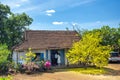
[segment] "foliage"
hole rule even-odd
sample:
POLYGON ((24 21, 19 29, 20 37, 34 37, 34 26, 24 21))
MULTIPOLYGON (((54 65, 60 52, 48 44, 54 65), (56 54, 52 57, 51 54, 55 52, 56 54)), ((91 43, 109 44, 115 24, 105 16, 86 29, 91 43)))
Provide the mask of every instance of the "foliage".
POLYGON ((118 39, 118 44, 120 48, 120 39, 118 39))
POLYGON ((39 66, 34 62, 32 62, 32 59, 34 59, 36 55, 31 51, 31 49, 30 47, 28 51, 25 55, 27 56, 24 58, 22 56, 22 59, 26 62, 22 65, 22 69, 26 72, 30 72, 30 73, 36 70, 37 69, 39 69, 39 66))
POLYGON ((12 80, 12 77, 8 75, 9 76, 0 78, 0 80, 12 80))
POLYGON ((17 44, 21 42, 23 38, 23 34, 24 32, 27 28, 24 26, 29 26, 32 22, 33 21, 32 18, 31 18, 26 14, 25 13, 19 14, 15 14, 11 12, 9 6, 5 5, 4 5, 0 3, 0 43, 4 44, 5 43, 7 44, 9 49, 10 49, 17 44))
POLYGON ((10 51, 8 50, 6 45, 4 44, 2 44, 4 45, 0 44, 0 63, 6 62, 8 57, 10 53, 10 51))
POLYGON ((44 67, 45 62, 42 60, 40 61, 35 61, 35 65, 36 63, 39 67, 39 68, 43 69, 44 67))
POLYGON ((24 68, 25 72, 29 72, 30 73, 35 71, 39 69, 39 66, 33 62, 28 62, 30 63, 23 64, 23 70, 24 68))
POLYGON ((88 34, 83 35, 82 39, 78 42, 74 43, 72 48, 67 52, 66 57, 68 58, 69 62, 69 63, 74 64, 84 63, 85 66, 90 65, 94 65, 101 68, 102 67, 106 65, 107 65, 108 60, 109 56, 109 51, 110 53, 111 49, 109 46, 103 46, 99 43, 102 41, 102 37, 101 37, 99 32, 94 33, 96 34, 90 33, 86 33, 88 34))
POLYGON ((112 28, 108 26, 104 26, 99 29, 94 29, 90 31, 86 31, 85 33, 91 33, 91 32, 95 34, 96 32, 100 32, 101 38, 102 36, 102 40, 101 44, 106 46, 109 45, 114 49, 116 49, 120 48, 119 42, 120 36, 120 27, 118 28, 112 28))
POLYGON ((0 72, 4 72, 8 71, 8 66, 9 68, 8 63, 10 61, 7 60, 10 53, 10 51, 8 50, 6 45, 4 44, 5 45, 0 44, 0 72))
POLYGON ((88 67, 87 69, 83 68, 71 68, 66 70, 71 71, 85 74, 95 74, 93 75, 104 74, 108 72, 103 68, 100 69, 92 67, 88 67))
POLYGON ((32 61, 32 59, 34 59, 36 55, 31 51, 31 48, 29 48, 27 53, 25 55, 27 56, 25 58, 21 57, 26 63, 28 63, 32 61))

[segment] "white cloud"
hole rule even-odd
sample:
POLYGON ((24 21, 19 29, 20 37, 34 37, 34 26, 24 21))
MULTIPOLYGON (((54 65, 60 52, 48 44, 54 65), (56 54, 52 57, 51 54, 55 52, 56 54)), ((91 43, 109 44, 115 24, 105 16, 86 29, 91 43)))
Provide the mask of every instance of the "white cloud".
POLYGON ((65 22, 60 22, 54 21, 56 22, 52 22, 53 25, 61 25, 65 22))
POLYGON ((52 16, 52 14, 45 14, 48 16, 52 16))
POLYGON ((55 10, 51 9, 52 10, 47 10, 45 11, 47 16, 52 16, 52 14, 56 12, 55 10))
POLYGON ((46 13, 55 13, 57 11, 53 10, 46 10, 46 13))

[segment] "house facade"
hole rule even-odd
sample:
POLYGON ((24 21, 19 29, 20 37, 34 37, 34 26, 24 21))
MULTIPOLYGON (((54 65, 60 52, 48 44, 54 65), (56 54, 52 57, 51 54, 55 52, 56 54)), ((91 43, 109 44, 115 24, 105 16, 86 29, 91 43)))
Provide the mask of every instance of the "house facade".
POLYGON ((19 62, 21 63, 25 62, 21 59, 21 55, 23 57, 25 57, 25 55, 28 50, 28 48, 31 48, 33 53, 37 54, 36 55, 36 58, 34 59, 42 60, 46 61, 47 60, 51 60, 49 61, 53 64, 51 65, 56 65, 56 61, 57 62, 55 58, 55 54, 58 53, 60 54, 60 57, 61 65, 65 65, 67 64, 67 60, 65 55, 68 50, 68 49, 72 47, 73 42, 76 42, 80 40, 80 37, 79 37, 77 32, 75 31, 48 31, 32 30, 28 30, 27 32, 26 30, 24 37, 24 41, 20 44, 14 47, 13 55, 13 59, 15 62, 19 62))

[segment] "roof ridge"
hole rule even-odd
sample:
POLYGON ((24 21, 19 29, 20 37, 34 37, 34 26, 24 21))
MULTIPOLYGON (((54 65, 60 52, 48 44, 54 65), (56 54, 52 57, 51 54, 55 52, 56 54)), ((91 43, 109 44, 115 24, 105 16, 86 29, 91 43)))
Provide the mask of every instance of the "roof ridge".
POLYGON ((59 31, 64 32, 68 32, 66 31, 70 32, 74 32, 76 30, 25 30, 28 31, 34 31, 32 32, 39 31, 47 31, 51 32, 49 31, 54 32, 58 31, 61 32, 59 31))

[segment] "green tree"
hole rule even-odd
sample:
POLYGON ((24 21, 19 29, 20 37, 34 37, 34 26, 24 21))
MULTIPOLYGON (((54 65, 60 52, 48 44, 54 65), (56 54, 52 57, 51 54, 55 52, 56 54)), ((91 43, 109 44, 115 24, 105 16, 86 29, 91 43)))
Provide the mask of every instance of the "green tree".
POLYGON ((100 29, 101 33, 102 37, 103 36, 102 44, 105 45, 112 45, 110 46, 118 45, 117 40, 118 42, 118 36, 119 38, 118 33, 118 32, 117 28, 111 28, 108 26, 104 26, 100 29))
POLYGON ((102 37, 101 37, 99 32, 94 33, 96 34, 91 33, 87 33, 84 35, 83 35, 82 39, 78 42, 74 43, 72 48, 67 52, 66 56, 71 64, 79 64, 80 62, 85 64, 85 66, 90 65, 94 65, 101 68, 102 67, 106 65, 107 65, 110 51, 111 51, 111 48, 108 46, 103 46, 99 43, 102 41, 102 37))
POLYGON ((94 29, 90 31, 86 31, 84 34, 93 32, 91 33, 95 34, 96 32, 100 32, 100 35, 102 38, 101 44, 107 46, 108 45, 112 46, 110 47, 112 48, 116 51, 118 51, 118 48, 120 48, 118 41, 120 38, 120 27, 118 28, 112 28, 108 26, 104 26, 99 29, 94 29))
POLYGON ((32 18, 31 18, 26 14, 25 13, 19 14, 15 14, 11 12, 9 6, 5 5, 4 5, 0 3, 0 43, 4 44, 5 42, 8 46, 10 50, 13 46, 14 46, 22 41, 24 32, 27 28, 24 26, 29 26, 32 22, 33 21, 32 18))

